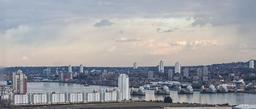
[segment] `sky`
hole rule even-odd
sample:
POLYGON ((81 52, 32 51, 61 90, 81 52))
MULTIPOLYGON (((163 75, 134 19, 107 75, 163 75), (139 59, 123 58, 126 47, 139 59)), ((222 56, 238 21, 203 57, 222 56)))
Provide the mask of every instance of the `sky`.
POLYGON ((139 65, 148 66, 157 65, 160 60, 164 60, 165 65, 172 65, 178 61, 183 65, 205 65, 210 64, 243 61, 247 61, 251 59, 256 59, 256 9, 256 0, 0 0, 0 66, 27 66, 78 65, 82 64, 86 66, 131 66, 134 61, 139 65))

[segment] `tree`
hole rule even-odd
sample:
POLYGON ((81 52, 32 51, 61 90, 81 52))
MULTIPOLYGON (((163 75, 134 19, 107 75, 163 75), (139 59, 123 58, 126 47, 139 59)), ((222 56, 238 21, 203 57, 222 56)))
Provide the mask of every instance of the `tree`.
POLYGON ((171 97, 169 96, 164 98, 164 103, 172 103, 173 102, 171 97))

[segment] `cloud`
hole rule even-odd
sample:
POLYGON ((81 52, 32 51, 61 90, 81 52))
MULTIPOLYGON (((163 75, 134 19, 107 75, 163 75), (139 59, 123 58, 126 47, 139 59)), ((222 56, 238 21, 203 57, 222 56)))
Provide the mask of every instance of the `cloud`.
POLYGON ((206 47, 212 46, 216 46, 221 45, 217 42, 219 41, 213 40, 196 40, 192 41, 176 41, 170 42, 170 46, 174 47, 178 47, 191 48, 206 47))
MULTIPOLYGON (((29 64, 48 64, 55 63, 62 64, 77 63, 82 62, 81 58, 87 60, 88 64, 105 64, 100 60, 109 59, 104 63, 107 64, 116 61, 117 66, 120 61, 115 58, 121 58, 125 57, 124 61, 130 63, 131 59, 127 56, 127 52, 134 55, 131 57, 139 57, 144 59, 143 62, 152 64, 151 59, 156 60, 162 56, 166 56, 170 61, 173 58, 182 59, 186 56, 195 63, 199 60, 195 59, 191 56, 197 56, 199 52, 203 52, 207 55, 212 56, 212 60, 224 58, 229 58, 237 54, 244 54, 238 58, 243 59, 255 56, 255 41, 256 13, 255 0, 224 0, 217 2, 213 0, 122 0, 122 2, 115 0, 77 0, 73 1, 69 0, 46 0, 42 1, 28 0, 17 1, 15 0, 0 0, 0 50, 5 52, 0 54, 0 58, 4 57, 5 62, 1 61, 0 65, 20 65, 24 63, 20 59, 23 55, 30 58, 25 61, 29 64), (212 55, 219 51, 226 56, 216 55, 212 55), (243 49, 248 49, 248 53, 240 53, 243 49), (103 27, 109 27, 111 28, 98 29, 103 27), (110 57, 103 57, 102 54, 104 54, 110 57), (30 53, 37 54, 32 56, 30 53), (100 57, 96 60, 94 57, 100 57), (53 59, 48 57, 54 57, 54 61, 53 59), (72 57, 67 59, 66 57, 72 57)), ((207 56, 204 60, 209 60, 207 56)))
POLYGON ((64 29, 59 27, 59 25, 38 25, 19 25, 14 27, 6 29, 5 31, 1 32, 0 33, 1 36, 0 39, 2 38, 2 39, 7 42, 5 43, 11 46, 21 46, 19 45, 28 46, 39 46, 48 45, 52 42, 56 41, 59 38, 64 38, 64 36, 60 36, 58 35, 61 29, 64 29), (55 28, 57 28, 58 26, 58 29, 55 28))
POLYGON ((3 37, 9 38, 13 38, 13 39, 25 36, 25 35, 31 31, 31 28, 28 26, 24 25, 20 25, 14 28, 11 28, 7 30, 2 34, 4 34, 3 37))
POLYGON ((158 28, 155 30, 159 33, 166 33, 173 32, 177 30, 178 30, 178 28, 168 29, 158 28))
POLYGON ((114 41, 122 43, 133 42, 137 42, 142 40, 139 38, 130 38, 126 37, 122 37, 117 39, 114 41))
POLYGON ((104 19, 94 24, 95 27, 105 27, 113 25, 114 24, 110 21, 106 19, 104 19))

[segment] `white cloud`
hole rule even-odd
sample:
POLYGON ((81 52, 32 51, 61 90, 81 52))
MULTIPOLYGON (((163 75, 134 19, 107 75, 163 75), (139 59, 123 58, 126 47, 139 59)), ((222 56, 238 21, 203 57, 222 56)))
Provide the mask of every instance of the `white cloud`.
POLYGON ((192 48, 203 47, 216 46, 220 45, 217 40, 194 40, 192 41, 180 41, 170 42, 170 45, 174 47, 181 47, 192 48))

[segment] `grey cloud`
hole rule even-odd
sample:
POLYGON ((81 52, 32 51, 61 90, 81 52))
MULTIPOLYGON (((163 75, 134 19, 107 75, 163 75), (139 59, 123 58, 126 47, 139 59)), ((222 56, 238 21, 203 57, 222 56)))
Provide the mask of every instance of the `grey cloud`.
POLYGON ((212 22, 211 19, 212 18, 206 17, 194 17, 194 21, 195 20, 192 24, 192 26, 204 26, 212 22))
POLYGON ((18 46, 22 45, 27 46, 34 46, 32 47, 40 46, 49 45, 53 42, 57 40, 57 39, 61 37, 56 34, 58 34, 58 30, 53 27, 51 28, 47 28, 41 27, 37 25, 38 26, 26 25, 19 25, 16 27, 10 28, 0 33, 1 34, 0 39, 5 39, 6 43, 12 46, 18 46), (51 31, 54 30, 56 31, 51 31))
POLYGON ((113 23, 110 21, 106 19, 104 19, 94 24, 95 27, 102 27, 111 26, 113 23))
MULTIPOLYGON (((222 0, 218 1, 212 0, 122 0, 122 2, 119 0, 44 0, 40 1, 36 0, 0 0, 0 32, 8 30, 8 29, 17 27, 24 24, 27 25, 39 25, 43 22, 49 21, 50 19, 52 24, 61 23, 66 23, 61 21, 66 19, 68 20, 75 17, 82 18, 95 19, 104 18, 108 19, 115 18, 127 18, 125 19, 134 18, 158 18, 183 17, 194 18, 195 22, 191 24, 194 26, 203 26, 207 24, 210 24, 214 26, 221 26, 232 25, 238 26, 238 35, 242 37, 241 39, 252 43, 256 40, 255 34, 256 18, 256 8, 254 5, 256 4, 256 0, 222 0)), ((41 37, 46 37, 42 35, 36 35, 36 37, 32 37, 33 35, 20 38, 20 42, 28 43, 32 42, 36 42, 42 40, 42 39, 49 40, 48 38, 39 38, 41 37)), ((108 20, 102 20, 93 26, 99 27, 112 25, 113 23, 108 20)), ((163 32, 170 32, 174 30, 160 30, 163 32)), ((53 32, 51 36, 55 36, 53 32)), ((38 34, 36 31, 34 34, 38 34)))
POLYGON ((243 23, 250 23, 255 21, 256 15, 256 8, 254 5, 256 2, 255 0, 223 0, 217 2, 213 0, 171 0, 165 1, 167 0, 122 0, 122 3, 118 0, 74 0, 76 1, 70 0, 46 0, 42 1, 28 0, 19 1, 11 0, 2 0, 0 3, 0 13, 2 13, 0 20, 0 24, 6 26, 25 23, 34 23, 51 19, 58 19, 74 17, 80 17, 107 18, 112 17, 116 18, 143 17, 198 17, 202 18, 197 20, 194 25, 198 24, 201 25, 208 23, 216 24, 238 24, 243 25, 243 23), (208 17, 215 18, 210 20, 208 17))

